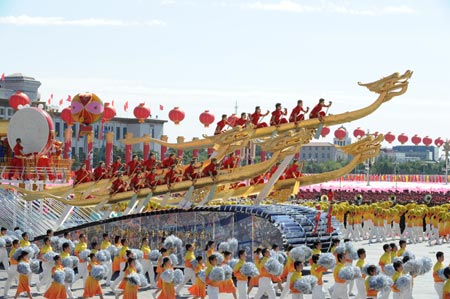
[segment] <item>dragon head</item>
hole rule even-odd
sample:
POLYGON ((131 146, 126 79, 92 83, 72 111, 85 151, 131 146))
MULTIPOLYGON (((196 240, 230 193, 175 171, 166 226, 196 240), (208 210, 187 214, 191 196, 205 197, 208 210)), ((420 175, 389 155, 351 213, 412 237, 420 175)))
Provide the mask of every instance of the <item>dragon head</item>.
POLYGON ((407 81, 412 77, 413 71, 408 70, 402 75, 397 72, 391 75, 370 83, 364 83, 358 82, 358 85, 367 87, 371 91, 379 94, 386 93, 385 102, 396 96, 404 94, 407 90, 409 82, 407 81))
POLYGON ((384 135, 381 134, 375 137, 374 135, 369 135, 362 139, 356 142, 346 146, 336 147, 338 148, 347 154, 354 156, 360 156, 360 161, 364 161, 368 159, 374 158, 379 155, 380 150, 381 146, 381 143, 384 139, 384 135))

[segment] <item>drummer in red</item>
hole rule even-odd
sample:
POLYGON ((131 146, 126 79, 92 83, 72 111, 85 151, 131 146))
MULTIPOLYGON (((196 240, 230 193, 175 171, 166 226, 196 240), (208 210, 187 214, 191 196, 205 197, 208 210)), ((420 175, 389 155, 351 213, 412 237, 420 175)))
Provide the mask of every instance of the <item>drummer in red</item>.
POLYGON ((212 177, 214 180, 218 173, 217 171, 218 163, 216 158, 212 158, 209 165, 208 165, 204 168, 202 172, 202 176, 207 177, 212 177))
POLYGON ((105 179, 109 177, 105 162, 101 161, 100 161, 98 165, 94 170, 93 175, 95 180, 97 181, 103 179, 105 179))
POLYGON ((11 162, 10 169, 8 176, 8 178, 10 181, 13 177, 16 171, 20 172, 19 173, 20 178, 24 179, 23 178, 22 174, 23 170, 23 159, 25 158, 25 154, 23 152, 23 147, 21 144, 21 140, 22 139, 18 138, 16 140, 16 144, 13 149, 14 156, 11 162))
POLYGON ((164 183, 157 178, 163 175, 158 174, 156 170, 156 167, 154 167, 150 170, 151 171, 147 173, 145 178, 146 186, 152 189, 156 188, 157 185, 160 185, 164 183))
POLYGON ((254 113, 249 115, 249 119, 252 124, 257 128, 267 127, 268 126, 267 123, 263 122, 260 121, 262 117, 263 117, 267 116, 270 112, 269 110, 264 114, 261 113, 261 109, 260 106, 256 106, 255 108, 255 112, 254 113))
POLYGON ((218 122, 215 130, 214 135, 218 135, 224 132, 225 131, 224 129, 227 125, 231 127, 233 126, 227 121, 227 116, 228 115, 224 114, 222 115, 222 119, 218 122))
POLYGON ((302 176, 301 171, 301 166, 298 162, 298 160, 293 160, 293 161, 292 165, 288 168, 287 169, 285 173, 285 179, 297 178, 302 176))
POLYGON ((130 176, 134 174, 136 170, 140 168, 141 165, 140 164, 138 155, 133 155, 133 157, 131 161, 127 163, 127 174, 130 176))
POLYGON ((162 161, 161 166, 163 168, 168 168, 174 165, 178 164, 178 159, 176 158, 174 153, 170 153, 169 156, 162 161))
POLYGON ((86 164, 82 164, 79 169, 75 172, 75 176, 74 185, 91 181, 91 174, 86 168, 86 164))
POLYGON ((281 103, 277 103, 275 106, 276 109, 272 112, 272 116, 270 121, 270 125, 273 126, 278 126, 282 124, 288 123, 287 119, 284 117, 282 117, 287 115, 287 110, 285 107, 283 111, 283 109, 281 103))
POLYGON ((241 117, 236 120, 235 125, 236 126, 241 126, 243 129, 249 121, 247 118, 247 114, 244 112, 245 113, 241 113, 241 117))
POLYGON ((176 164, 172 164, 171 166, 166 173, 164 177, 164 179, 169 188, 175 183, 181 181, 182 176, 176 168, 176 164))
POLYGON ((159 163, 160 162, 156 160, 156 156, 155 153, 150 153, 148 159, 144 161, 142 165, 144 170, 146 171, 150 171, 153 167, 157 167, 159 163))
POLYGON ((309 119, 318 118, 322 122, 326 114, 326 112, 322 111, 323 107, 329 108, 332 104, 332 103, 330 100, 328 105, 325 104, 325 101, 322 97, 319 101, 319 102, 311 111, 309 115, 309 119))
POLYGON ((110 194, 112 195, 117 193, 124 192, 128 190, 128 183, 123 179, 123 175, 122 173, 118 173, 117 177, 112 183, 110 194))
POLYGON ((309 109, 309 107, 307 107, 305 111, 303 108, 303 102, 302 100, 298 100, 297 103, 297 105, 292 111, 289 118, 289 122, 294 122, 296 123, 305 119, 305 114, 308 113, 309 109))
POLYGON ((224 160, 222 164, 221 169, 232 169, 237 167, 239 163, 239 159, 236 155, 235 152, 231 152, 228 157, 224 159, 224 160))
POLYGON ((196 162, 197 162, 194 158, 186 168, 185 168, 183 176, 183 180, 190 180, 193 182, 195 182, 200 176, 200 172, 197 171, 202 168, 203 163, 202 163, 198 166, 196 166, 196 162))
POLYGON ((119 171, 123 171, 124 166, 122 162, 121 161, 121 157, 119 156, 117 156, 116 159, 111 166, 111 172, 110 174, 111 176, 116 175, 119 171))

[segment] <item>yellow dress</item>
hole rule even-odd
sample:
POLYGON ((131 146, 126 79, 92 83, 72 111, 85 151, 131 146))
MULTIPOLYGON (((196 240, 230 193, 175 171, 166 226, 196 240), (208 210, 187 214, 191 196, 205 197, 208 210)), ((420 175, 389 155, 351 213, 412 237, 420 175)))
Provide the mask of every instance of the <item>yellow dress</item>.
POLYGON ((90 262, 88 266, 88 267, 89 274, 86 280, 83 296, 85 298, 93 297, 97 295, 102 295, 103 293, 101 286, 99 281, 98 281, 91 276, 91 271, 94 265, 95 266, 100 264, 98 263, 94 263, 90 262))
POLYGON ((194 284, 188 290, 191 295, 195 297, 205 297, 206 295, 206 283, 201 280, 198 276, 198 273, 204 269, 205 267, 203 263, 197 265, 194 270, 196 275, 196 280, 194 284))
MULTIPOLYGON (((137 299, 137 294, 139 287, 136 285, 131 284, 126 278, 126 281, 124 289, 123 298, 124 299, 137 299)), ((135 268, 128 268, 126 271, 126 277, 131 274, 136 273, 136 272, 135 268)))
MULTIPOLYGON (((51 285, 48 290, 47 290, 43 296, 46 298, 51 299, 66 299, 67 297, 66 289, 64 284, 61 284, 55 281, 53 281, 51 285)), ((57 271, 64 271, 64 268, 61 266, 54 266, 52 269, 52 275, 57 271)))
POLYGON ((175 287, 173 282, 170 282, 172 283, 162 281, 162 290, 160 294, 157 298, 158 299, 176 299, 175 287))

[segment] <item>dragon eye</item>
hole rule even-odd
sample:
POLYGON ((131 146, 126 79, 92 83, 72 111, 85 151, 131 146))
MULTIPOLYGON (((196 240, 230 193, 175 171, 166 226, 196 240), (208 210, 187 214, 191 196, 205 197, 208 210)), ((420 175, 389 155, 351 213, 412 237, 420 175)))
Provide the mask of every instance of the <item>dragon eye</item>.
POLYGON ((83 110, 84 106, 79 102, 72 102, 71 107, 71 114, 75 114, 81 112, 83 110))
POLYGON ((103 105, 100 104, 102 103, 96 102, 92 102, 86 105, 86 110, 91 113, 96 114, 101 114, 103 111, 103 105))

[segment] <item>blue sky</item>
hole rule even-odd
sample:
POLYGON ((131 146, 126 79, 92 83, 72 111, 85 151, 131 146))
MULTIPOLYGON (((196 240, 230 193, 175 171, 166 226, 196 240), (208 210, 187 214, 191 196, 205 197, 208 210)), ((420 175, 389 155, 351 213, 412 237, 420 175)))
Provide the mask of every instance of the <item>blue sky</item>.
POLYGON ((214 128, 204 129, 198 120, 198 114, 209 108, 218 118, 221 113, 233 113, 236 100, 239 107, 238 112, 251 112, 256 104, 272 111, 275 102, 280 102, 290 110, 300 97, 311 108, 321 96, 335 103, 330 113, 350 111, 370 104, 377 96, 356 85, 357 81, 369 82, 396 71, 414 70, 408 93, 392 101, 367 118, 347 125, 352 130, 358 126, 373 131, 428 135, 432 137, 449 137, 450 85, 450 1, 362 0, 358 1, 238 0, 206 1, 192 0, 64 1, 0 0, 0 35, 2 39, 0 73, 21 72, 42 81, 41 94, 44 101, 53 93, 55 100, 84 91, 94 92, 106 102, 114 100, 121 116, 132 116, 132 108, 144 100, 151 108, 153 114, 165 119, 170 109, 178 105, 186 111, 186 118, 181 126, 167 124, 165 132, 173 142, 179 134, 190 138, 212 132, 214 128), (123 113, 123 103, 128 100, 131 108, 127 113, 123 113), (164 104, 165 111, 158 111, 159 104, 164 104))

